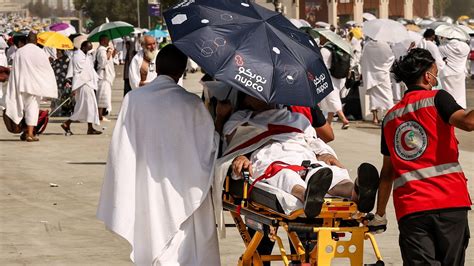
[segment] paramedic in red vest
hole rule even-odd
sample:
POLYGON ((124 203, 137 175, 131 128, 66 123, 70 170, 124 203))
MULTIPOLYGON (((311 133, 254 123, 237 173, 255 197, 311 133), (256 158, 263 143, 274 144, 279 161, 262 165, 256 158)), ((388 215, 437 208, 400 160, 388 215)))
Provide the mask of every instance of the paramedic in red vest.
POLYGON ((443 90, 432 90, 437 84, 437 76, 438 72, 435 60, 428 50, 418 48, 410 51, 406 56, 395 62, 392 71, 398 81, 403 81, 408 88, 402 100, 391 109, 384 118, 382 130, 381 151, 384 156, 379 189, 376 215, 371 225, 386 224, 385 213, 388 200, 393 186, 393 199, 400 232, 399 243, 404 265, 464 265, 465 253, 469 238, 469 231, 467 215, 471 202, 467 186, 467 180, 458 161, 458 146, 453 127, 468 131, 474 130, 474 111, 467 112, 459 106, 451 95, 443 90))

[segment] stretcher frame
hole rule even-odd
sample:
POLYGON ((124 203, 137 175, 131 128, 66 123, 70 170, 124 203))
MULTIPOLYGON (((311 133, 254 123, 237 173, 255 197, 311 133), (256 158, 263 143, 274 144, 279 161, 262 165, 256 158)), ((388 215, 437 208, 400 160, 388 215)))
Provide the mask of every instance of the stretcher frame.
POLYGON ((311 219, 303 217, 305 212, 301 209, 286 215, 282 212, 276 211, 274 207, 268 207, 255 201, 259 194, 269 193, 254 187, 249 198, 248 191, 251 182, 247 177, 243 180, 234 180, 227 175, 224 183, 223 200, 223 209, 229 211, 244 243, 246 248, 244 253, 239 257, 238 266, 263 266, 263 262, 282 261, 286 266, 290 265, 290 261, 300 261, 302 265, 330 265, 333 258, 348 258, 352 266, 363 265, 364 240, 370 240, 377 262, 365 265, 384 265, 376 240, 369 230, 367 225, 370 215, 358 212, 356 203, 347 199, 331 198, 326 198, 319 216, 311 219), (257 249, 265 234, 278 245, 278 255, 259 255, 257 249), (296 252, 292 254, 288 254, 283 245, 282 239, 276 234, 280 227, 284 230, 296 252), (297 233, 316 233, 316 239, 306 239, 315 243, 313 250, 309 250, 308 241, 304 246, 297 233), (350 232, 350 240, 344 240, 339 237, 350 232), (251 237, 247 227, 254 229, 256 233, 251 237), (237 192, 230 189, 238 186, 237 192), (245 216, 245 221, 241 216, 245 216))

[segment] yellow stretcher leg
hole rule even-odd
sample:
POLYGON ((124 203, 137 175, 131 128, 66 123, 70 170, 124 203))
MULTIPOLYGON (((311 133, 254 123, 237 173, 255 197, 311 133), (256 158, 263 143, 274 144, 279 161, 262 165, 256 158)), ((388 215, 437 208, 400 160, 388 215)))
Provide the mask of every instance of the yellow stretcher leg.
POLYGON ((273 234, 272 239, 276 241, 279 247, 280 252, 281 256, 281 258, 285 266, 287 266, 289 265, 289 261, 285 250, 283 244, 283 243, 280 237, 276 235, 274 235, 273 234))
POLYGON ((367 232, 365 235, 365 239, 369 239, 371 243, 376 257, 378 261, 382 261, 383 260, 379 249, 377 244, 375 238, 372 233, 367 232))
POLYGON ((240 257, 238 265, 241 266, 251 266, 249 265, 258 266, 263 266, 263 263, 257 251, 257 248, 263 237, 263 234, 257 231, 252 239, 251 238, 243 221, 240 215, 231 211, 231 216, 233 217, 234 221, 244 243, 246 247, 244 254, 240 257))

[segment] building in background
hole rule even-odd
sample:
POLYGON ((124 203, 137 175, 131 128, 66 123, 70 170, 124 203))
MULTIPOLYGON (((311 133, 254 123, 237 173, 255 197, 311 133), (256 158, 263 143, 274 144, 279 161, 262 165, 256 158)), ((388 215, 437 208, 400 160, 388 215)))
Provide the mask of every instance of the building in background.
POLYGON ((74 0, 17 0, 14 2, 24 2, 24 4, 32 3, 34 4, 38 2, 42 1, 42 3, 49 6, 50 8, 55 9, 62 9, 66 11, 73 11, 75 10, 74 5, 74 0))
MULTIPOLYGON (((433 0, 300 0, 298 5, 292 4, 289 8, 299 7, 299 12, 294 12, 290 14, 297 14, 300 16, 293 16, 304 19, 313 24, 318 21, 327 22, 334 25, 346 22, 352 20, 359 23, 363 22, 363 13, 370 13, 379 18, 390 18, 394 19, 401 18, 412 19, 416 17, 429 17, 433 16, 433 0)), ((291 17, 289 12, 285 16, 291 17)), ((285 1, 288 2, 295 2, 293 1, 285 1)))
POLYGON ((28 15, 28 11, 25 7, 25 4, 29 3, 27 2, 29 1, 18 0, 0 0, 0 16, 5 15, 16 15, 23 16, 23 17, 28 15))

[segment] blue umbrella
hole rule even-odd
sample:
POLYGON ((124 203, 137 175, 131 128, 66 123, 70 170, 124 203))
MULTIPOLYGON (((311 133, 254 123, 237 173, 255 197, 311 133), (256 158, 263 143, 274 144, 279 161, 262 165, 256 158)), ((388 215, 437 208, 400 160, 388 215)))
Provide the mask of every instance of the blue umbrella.
POLYGON ((248 0, 197 0, 185 2, 165 12, 164 15, 173 43, 202 67, 210 75, 252 96, 270 103, 294 105, 314 106, 333 90, 329 72, 325 66, 318 47, 312 38, 299 30, 281 14, 264 8, 248 0))
POLYGON ((155 38, 162 38, 167 37, 169 36, 168 32, 162 30, 156 29, 150 31, 144 34, 146 35, 153 36, 155 38))

